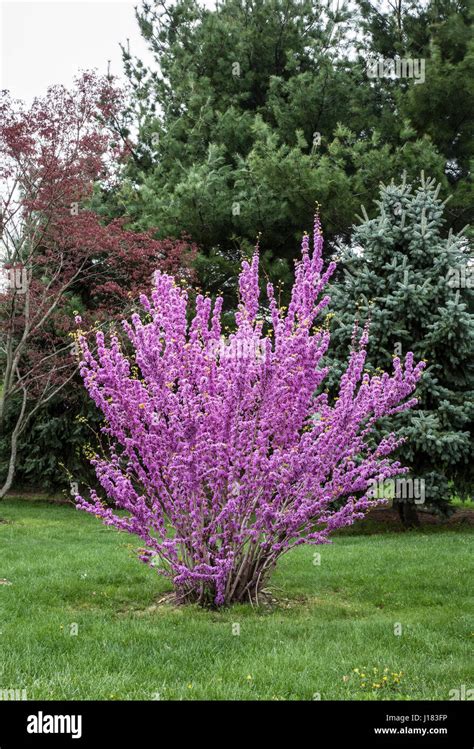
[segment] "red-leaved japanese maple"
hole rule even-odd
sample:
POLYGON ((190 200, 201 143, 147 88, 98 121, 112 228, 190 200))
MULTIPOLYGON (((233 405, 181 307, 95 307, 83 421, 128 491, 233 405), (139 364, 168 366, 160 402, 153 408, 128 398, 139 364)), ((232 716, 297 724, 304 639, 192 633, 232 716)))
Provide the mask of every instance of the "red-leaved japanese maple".
POLYGON ((110 185, 121 160, 128 156, 129 144, 126 138, 118 145, 116 135, 105 127, 122 103, 122 95, 110 79, 85 72, 71 91, 59 85, 51 87, 43 98, 36 98, 29 110, 4 92, 0 96, 0 262, 3 266, 3 286, 0 280, 0 359, 2 374, 0 393, 0 427, 5 430, 7 409, 12 427, 9 434, 10 456, 7 474, 0 483, 0 498, 10 489, 14 476, 18 441, 33 416, 71 381, 77 369, 77 358, 71 355, 74 300, 79 297, 90 310, 90 321, 112 320, 124 310, 124 301, 133 302, 148 285, 153 271, 160 268, 188 279, 195 248, 187 239, 157 241, 150 232, 138 233, 127 230, 124 218, 105 225, 87 205, 95 183, 110 185))

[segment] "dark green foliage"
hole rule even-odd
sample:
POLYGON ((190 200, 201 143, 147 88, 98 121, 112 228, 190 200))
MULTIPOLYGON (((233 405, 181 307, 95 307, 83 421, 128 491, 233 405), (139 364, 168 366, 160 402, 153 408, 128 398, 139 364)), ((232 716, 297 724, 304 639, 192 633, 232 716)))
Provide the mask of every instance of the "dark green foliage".
MULTIPOLYGON (((62 393, 39 410, 30 423, 19 446, 18 452, 16 476, 13 489, 20 488, 51 493, 62 492, 69 494, 71 482, 77 481, 80 486, 95 484, 95 473, 89 463, 86 446, 91 445, 95 450, 99 444, 98 431, 100 426, 101 416, 85 391, 80 376, 62 392, 62 393)), ((7 413, 4 435, 0 440, 0 475, 6 474, 9 455, 9 442, 10 422, 16 415, 16 407, 14 403, 7 413)))
MULTIPOLYGON (((382 115, 385 125, 393 125, 397 118, 410 124, 417 134, 426 134, 445 159, 444 171, 449 181, 451 198, 445 214, 448 225, 458 230, 473 219, 472 163, 474 142, 474 37, 472 33, 472 19, 474 6, 470 0, 433 0, 422 4, 417 0, 407 0, 392 7, 384 3, 359 0, 363 21, 363 54, 386 57, 421 58, 426 62, 426 82, 415 85, 406 81, 385 79, 376 85, 393 99, 391 106, 385 99, 384 109, 390 116, 382 115)), ((397 137, 395 132, 383 131, 390 141, 397 137)), ((424 168, 426 173, 434 174, 425 163, 424 168)))
POLYGON ((290 271, 300 227, 311 226, 315 203, 320 202, 328 247, 339 237, 347 240, 361 201, 371 209, 380 181, 398 180, 403 171, 414 180, 422 169, 442 183, 442 196, 452 195, 445 230, 451 225, 459 230, 469 219, 472 187, 468 166, 472 145, 472 43, 469 36, 470 17, 464 2, 430 2, 427 9, 415 2, 401 3, 399 16, 383 5, 375 11, 372 3, 360 2, 356 13, 343 5, 331 13, 324 2, 285 0, 224 0, 214 9, 200 7, 194 0, 179 0, 175 3, 143 3, 137 15, 141 31, 153 54, 155 62, 148 68, 124 49, 125 68, 132 87, 132 104, 123 121, 138 127, 138 140, 120 188, 105 197, 102 209, 111 215, 128 214, 138 229, 155 228, 160 236, 178 236, 184 229, 203 249, 199 268, 202 286, 217 292, 224 257, 246 255, 260 232, 269 273, 274 262, 282 260, 290 271), (426 56, 427 80, 422 86, 405 79, 372 79, 366 73, 367 60, 374 55, 426 56), (454 107, 444 107, 454 85, 457 93, 454 107))

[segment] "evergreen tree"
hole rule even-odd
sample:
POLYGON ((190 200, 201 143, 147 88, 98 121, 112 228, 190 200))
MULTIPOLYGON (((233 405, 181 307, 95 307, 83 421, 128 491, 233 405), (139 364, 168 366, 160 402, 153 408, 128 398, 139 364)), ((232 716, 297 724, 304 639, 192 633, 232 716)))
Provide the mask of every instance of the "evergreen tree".
MULTIPOLYGON (((408 442, 401 448, 401 462, 410 467, 412 479, 424 479, 426 507, 445 514, 450 512, 448 501, 453 491, 464 497, 472 490, 472 426, 474 410, 474 375, 472 357, 474 337, 473 277, 467 242, 462 232, 443 236, 444 208, 435 181, 422 176, 421 183, 415 187, 405 181, 398 185, 381 186, 377 217, 370 220, 365 211, 360 225, 355 229, 350 247, 341 247, 340 283, 334 283, 331 292, 334 316, 331 320, 333 350, 342 367, 351 338, 355 318, 371 321, 368 355, 368 369, 386 368, 391 358, 413 350, 416 359, 426 359, 427 366, 418 389, 419 404, 408 417, 400 416, 408 442)), ((405 524, 416 523, 415 503, 395 499, 405 524)))
MULTIPOLYGON (((366 69, 368 51, 354 55, 354 20, 343 2, 335 13, 327 0, 223 0, 214 8, 202 7, 195 0, 143 3, 137 15, 143 35, 155 58, 149 67, 124 50, 125 68, 133 91, 131 116, 138 139, 119 190, 108 196, 106 211, 131 216, 138 230, 158 227, 161 237, 188 233, 202 248, 199 268, 201 283, 210 292, 222 291, 229 302, 241 255, 250 254, 257 234, 261 231, 262 262, 271 279, 289 281, 295 243, 301 227, 311 225, 316 200, 322 205, 327 246, 340 236, 347 238, 360 202, 371 205, 381 180, 398 179, 404 168, 413 180, 424 167, 450 190, 444 171, 446 160, 423 130, 415 131, 400 113, 391 81, 369 79, 366 69)), ((403 90, 416 85, 405 81, 403 90)))
MULTIPOLYGON (((373 81, 383 103, 382 124, 382 136, 395 144, 398 138, 396 119, 406 121, 418 136, 427 134, 436 148, 445 158, 444 172, 449 181, 451 198, 446 208, 445 219, 457 231, 473 219, 473 195, 472 166, 474 138, 474 38, 472 33, 473 3, 469 0, 430 0, 424 4, 417 0, 402 0, 396 3, 387 3, 382 0, 356 0, 361 16, 362 35, 359 49, 362 57, 414 59, 422 60, 425 66, 425 83, 413 86, 409 80, 402 78, 386 78, 373 81)), ((430 174, 429 167, 424 165, 425 172, 430 174)))

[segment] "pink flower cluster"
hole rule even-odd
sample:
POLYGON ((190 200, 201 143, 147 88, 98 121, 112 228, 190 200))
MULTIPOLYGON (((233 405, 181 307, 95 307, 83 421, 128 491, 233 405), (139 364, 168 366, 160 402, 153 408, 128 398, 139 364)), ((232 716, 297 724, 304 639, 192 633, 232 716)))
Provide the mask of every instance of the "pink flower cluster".
POLYGON ((320 364, 329 344, 329 332, 313 328, 315 320, 327 306, 330 298, 320 295, 334 270, 333 262, 323 270, 321 229, 316 219, 313 252, 305 235, 288 311, 278 308, 272 285, 267 285, 267 308, 260 307, 258 248, 250 263, 244 261, 240 278, 240 304, 235 316, 236 330, 229 338, 229 347, 248 355, 220 356, 222 299, 197 298, 194 319, 187 323, 187 293, 168 275, 157 271, 151 298, 141 297, 144 313, 123 324, 135 352, 133 363, 124 354, 117 336, 107 346, 102 333, 97 334, 97 354, 93 356, 84 337, 82 373, 86 388, 106 418, 103 430, 113 443, 109 460, 97 456, 92 462, 108 500, 128 514, 117 514, 92 491, 89 499, 77 496, 78 506, 117 528, 138 535, 144 543, 140 558, 171 579, 179 600, 214 606, 257 598, 280 556, 298 544, 324 544, 332 530, 351 524, 378 502, 367 498, 371 479, 383 479, 405 471, 387 457, 401 443, 393 434, 375 444, 372 427, 379 418, 408 408, 417 401, 409 398, 421 374, 423 362, 415 366, 410 352, 403 363, 395 357, 393 373, 370 377, 364 371, 368 330, 356 335, 334 405, 320 387, 328 371, 320 364))

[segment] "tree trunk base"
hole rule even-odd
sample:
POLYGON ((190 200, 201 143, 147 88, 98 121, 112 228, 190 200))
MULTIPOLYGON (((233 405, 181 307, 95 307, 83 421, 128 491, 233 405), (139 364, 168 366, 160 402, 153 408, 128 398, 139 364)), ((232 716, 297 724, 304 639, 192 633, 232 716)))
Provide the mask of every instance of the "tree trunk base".
POLYGON ((420 526, 420 521, 415 507, 412 502, 401 501, 394 504, 398 512, 400 520, 402 524, 405 529, 416 528, 420 526))

